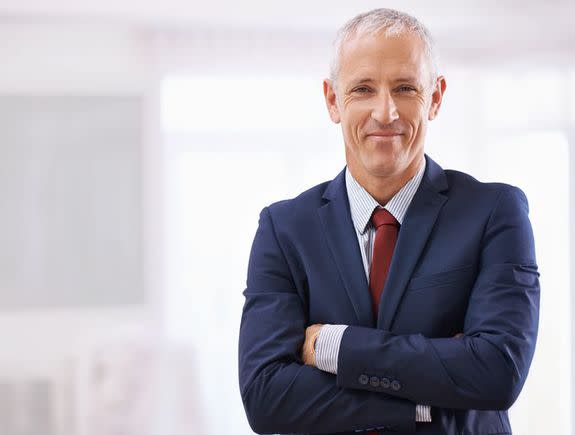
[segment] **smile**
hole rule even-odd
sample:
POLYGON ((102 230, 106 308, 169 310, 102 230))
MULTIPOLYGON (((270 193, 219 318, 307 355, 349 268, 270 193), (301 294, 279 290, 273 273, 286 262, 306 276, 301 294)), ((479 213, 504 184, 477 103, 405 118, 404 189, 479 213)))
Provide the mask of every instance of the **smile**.
POLYGON ((391 137, 403 135, 401 133, 392 131, 387 131, 385 132, 381 132, 371 133, 366 136, 379 137, 391 137))

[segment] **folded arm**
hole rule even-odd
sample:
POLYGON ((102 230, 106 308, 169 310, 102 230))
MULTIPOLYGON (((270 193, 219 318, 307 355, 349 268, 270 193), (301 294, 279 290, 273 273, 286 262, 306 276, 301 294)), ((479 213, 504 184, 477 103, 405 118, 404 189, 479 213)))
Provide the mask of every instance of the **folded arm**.
POLYGON ((344 388, 337 385, 335 376, 303 364, 299 353, 304 340, 307 323, 303 299, 295 288, 288 264, 277 241, 268 208, 261 212, 259 225, 252 248, 248 271, 247 287, 244 293, 246 299, 242 316, 239 341, 239 374, 241 395, 249 422, 254 431, 261 433, 313 432, 336 432, 377 428, 408 432, 415 432, 415 405, 408 400, 370 392, 344 388))
POLYGON ((352 326, 347 327, 340 338, 337 359, 337 386, 382 392, 423 404, 439 407, 467 409, 508 409, 516 399, 525 381, 534 351, 537 332, 539 308, 539 284, 532 231, 528 216, 528 202, 520 188, 511 187, 503 190, 492 212, 484 234, 478 275, 472 290, 465 318, 464 335, 457 338, 427 338, 420 334, 396 335, 388 331, 352 326), (390 380, 390 386, 374 386, 365 380, 373 376, 390 380))

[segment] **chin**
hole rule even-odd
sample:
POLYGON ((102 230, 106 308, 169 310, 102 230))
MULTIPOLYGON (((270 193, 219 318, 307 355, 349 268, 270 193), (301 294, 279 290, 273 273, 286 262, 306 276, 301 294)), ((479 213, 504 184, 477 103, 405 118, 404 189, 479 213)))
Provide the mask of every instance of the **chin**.
POLYGON ((369 171, 372 175, 379 176, 388 176, 393 175, 397 173, 398 169, 396 162, 392 162, 386 161, 388 162, 374 163, 367 165, 369 171))
POLYGON ((370 172, 379 172, 392 173, 400 167, 402 162, 401 155, 399 155, 393 150, 389 148, 385 150, 377 150, 376 152, 364 153, 362 159, 364 166, 370 170, 370 172))

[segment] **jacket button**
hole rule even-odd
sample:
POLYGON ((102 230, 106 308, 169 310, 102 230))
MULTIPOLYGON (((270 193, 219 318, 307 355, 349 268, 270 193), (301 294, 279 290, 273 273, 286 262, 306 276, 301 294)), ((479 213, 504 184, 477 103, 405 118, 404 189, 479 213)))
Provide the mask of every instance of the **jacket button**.
POLYGON ((376 387, 376 388, 380 386, 380 381, 378 377, 374 376, 372 376, 369 381, 369 382, 372 387, 376 387))
POLYGON ((384 388, 389 388, 390 386, 390 380, 387 378, 382 378, 380 382, 380 385, 384 388))
POLYGON ((358 380, 361 385, 367 385, 369 381, 369 377, 367 375, 363 374, 361 374, 358 380))
POLYGON ((391 386, 392 390, 397 391, 401 389, 401 385, 399 381, 395 380, 392 383, 391 381, 391 386))

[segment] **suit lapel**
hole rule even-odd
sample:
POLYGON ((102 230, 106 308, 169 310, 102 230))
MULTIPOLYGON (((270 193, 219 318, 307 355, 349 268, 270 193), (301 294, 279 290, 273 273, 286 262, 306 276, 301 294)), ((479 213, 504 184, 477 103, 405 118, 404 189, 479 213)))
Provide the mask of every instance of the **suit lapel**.
POLYGON ((368 283, 366 279, 359 245, 351 217, 345 182, 345 168, 328 186, 323 197, 330 201, 319 209, 318 212, 329 249, 333 257, 358 320, 360 326, 375 327, 372 311, 372 306, 368 283))
POLYGON ((387 279, 382 296, 377 324, 379 329, 390 330, 396 312, 409 280, 423 250, 441 209, 448 197, 440 193, 448 188, 447 179, 442 168, 426 155, 426 169, 420 185, 408 209, 400 229, 387 279))

